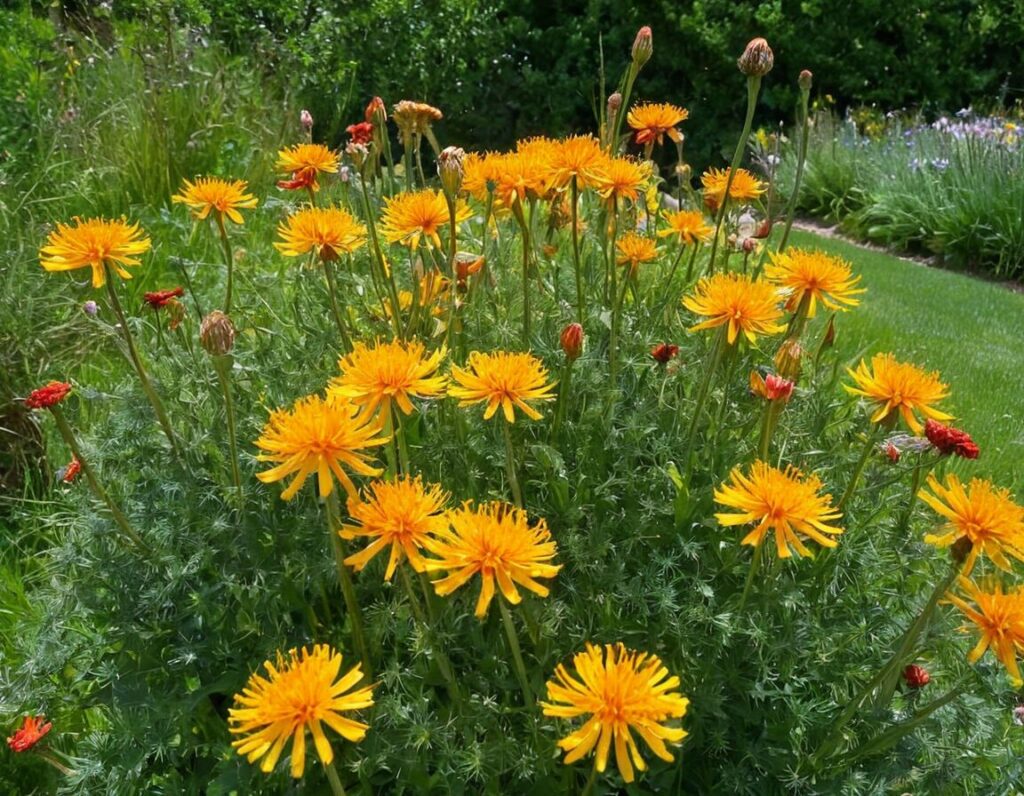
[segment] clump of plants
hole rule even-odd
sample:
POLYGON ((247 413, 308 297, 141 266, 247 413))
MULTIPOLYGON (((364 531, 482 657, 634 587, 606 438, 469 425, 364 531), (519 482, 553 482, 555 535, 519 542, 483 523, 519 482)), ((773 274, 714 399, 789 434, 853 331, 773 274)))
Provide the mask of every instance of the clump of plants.
MULTIPOLYGON (((67 463, 50 497, 22 509, 21 532, 51 539, 0 682, 17 770, 70 792, 644 793, 939 789, 952 783, 980 792, 1019 776, 1019 743, 1008 737, 1024 632, 1024 598, 1012 575, 1024 552, 1024 510, 1005 487, 967 475, 981 451, 952 418, 955 402, 939 375, 899 351, 874 353, 848 369, 833 354, 843 315, 871 297, 850 261, 786 245, 792 206, 774 235, 767 184, 742 166, 760 91, 774 64, 768 42, 755 38, 738 59, 748 107, 732 160, 689 185, 681 131, 688 111, 670 102, 636 102, 654 47, 650 28, 641 29, 595 135, 522 140, 511 152, 467 153, 436 138, 442 110, 424 102, 372 100, 341 151, 316 141, 314 117, 304 112, 295 143, 278 152, 276 188, 221 173, 187 178, 153 232, 128 217, 57 219, 40 244, 39 261, 51 280, 78 279, 97 347, 120 349, 103 391, 70 372, 25 392, 25 403, 67 463), (670 143, 677 149, 674 178, 666 182, 649 158, 670 143), (156 239, 182 259, 150 276, 156 239), (129 304, 125 281, 139 277, 151 290, 129 304)), ((810 73, 797 82, 806 120, 810 73)))

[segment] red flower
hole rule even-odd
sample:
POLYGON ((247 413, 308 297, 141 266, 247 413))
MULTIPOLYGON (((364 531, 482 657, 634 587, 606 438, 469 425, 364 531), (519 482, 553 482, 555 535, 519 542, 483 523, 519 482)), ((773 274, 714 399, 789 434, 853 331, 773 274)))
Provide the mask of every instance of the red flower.
POLYGON ((18 753, 28 751, 40 741, 50 730, 52 726, 52 722, 41 723, 45 721, 44 714, 34 717, 26 716, 23 721, 22 726, 11 736, 7 738, 8 745, 13 751, 18 753))
POLYGON ((770 373, 763 377, 757 370, 751 372, 750 379, 750 388, 753 393, 767 400, 788 402, 792 395, 794 387, 794 382, 777 375, 770 373))
POLYGON ((65 398, 72 389, 71 385, 68 383, 52 381, 46 385, 33 391, 25 400, 25 404, 29 409, 48 408, 54 406, 65 398))
POLYGON ((967 432, 944 425, 934 420, 928 419, 925 425, 925 434, 930 443, 943 455, 949 455, 954 454, 963 458, 972 459, 978 458, 980 450, 967 432))
POLYGON ((155 310, 163 309, 173 298, 184 296, 184 289, 179 286, 172 289, 144 293, 144 301, 155 310))
POLYGON ((883 444, 882 448, 884 453, 892 463, 897 463, 900 459, 901 453, 898 447, 891 441, 888 441, 883 444))
POLYGON ((583 348, 584 334, 583 327, 578 323, 570 323, 563 330, 560 336, 560 343, 563 351, 570 362, 574 361, 581 355, 583 348))
POLYGON ((350 135, 353 144, 367 144, 372 141, 374 125, 369 121, 350 125, 346 128, 346 132, 350 135))
POLYGON ((908 687, 916 689, 924 687, 930 682, 930 676, 926 669, 916 664, 909 664, 903 671, 903 677, 908 687))
POLYGON ((81 468, 81 464, 79 460, 73 457, 71 461, 64 470, 61 480, 65 483, 72 483, 80 472, 81 468))
POLYGON ((659 343, 652 348, 651 353, 652 358, 664 365, 677 356, 679 349, 678 345, 663 343, 659 343))
POLYGON ((387 114, 385 104, 381 97, 375 96, 367 105, 364 116, 366 122, 372 123, 376 114, 381 113, 383 122, 387 120, 387 114))

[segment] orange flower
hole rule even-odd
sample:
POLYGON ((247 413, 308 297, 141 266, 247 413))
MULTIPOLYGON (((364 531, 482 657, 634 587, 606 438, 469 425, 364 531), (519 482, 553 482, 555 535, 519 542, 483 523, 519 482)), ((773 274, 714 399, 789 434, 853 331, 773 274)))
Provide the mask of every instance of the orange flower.
POLYGON ((276 171, 284 173, 291 173, 292 179, 277 182, 278 187, 290 190, 300 189, 308 187, 315 191, 319 190, 318 173, 338 173, 339 161, 337 154, 320 144, 303 143, 279 151, 276 171))
MULTIPOLYGON (((738 168, 729 190, 729 197, 731 201, 750 201, 757 200, 767 189, 766 185, 745 169, 738 168)), ((713 168, 704 173, 701 178, 705 204, 712 209, 717 209, 720 205, 724 196, 729 177, 729 170, 717 169, 713 168)))
POLYGON ((205 220, 212 211, 222 220, 224 216, 233 222, 240 225, 245 222, 238 209, 253 209, 259 201, 256 197, 245 192, 249 189, 245 180, 228 181, 213 177, 200 177, 193 182, 185 179, 180 193, 171 197, 172 203, 184 203, 191 209, 196 219, 205 220))
MULTIPOLYGON (((992 581, 980 586, 965 578, 960 578, 960 586, 964 593, 964 598, 952 592, 947 592, 946 599, 960 610, 973 624, 980 633, 980 640, 968 655, 968 661, 973 664, 990 648, 1006 669, 1013 685, 1019 687, 1024 684, 1017 660, 1018 654, 1024 651, 1024 588, 1017 586, 1006 592, 1000 583, 992 581)), ((965 631, 971 629, 968 624, 961 629, 965 631)))
POLYGON ((870 368, 863 359, 855 370, 848 369, 849 375, 854 379, 856 386, 843 385, 847 392, 864 397, 878 405, 878 410, 871 416, 871 422, 880 423, 890 421, 895 422, 898 412, 915 434, 920 434, 924 428, 916 416, 916 412, 940 421, 949 420, 953 417, 936 409, 931 406, 948 396, 948 387, 940 381, 938 372, 927 372, 912 364, 899 362, 891 353, 876 354, 872 359, 870 368))
POLYGON ((455 385, 449 386, 447 394, 460 400, 460 406, 464 407, 483 402, 488 403, 483 416, 485 420, 491 419, 500 406, 507 422, 514 422, 514 408, 518 407, 529 419, 538 420, 542 415, 528 402, 554 400, 553 385, 547 383, 548 373, 540 361, 528 353, 513 353, 497 351, 489 353, 471 352, 466 370, 453 365, 451 372, 455 385))
POLYGON ((7 738, 7 744, 13 752, 18 753, 27 751, 34 747, 52 728, 52 722, 45 722, 45 715, 33 716, 25 716, 21 726, 13 734, 7 738))
MULTIPOLYGON (((442 245, 438 232, 440 228, 449 225, 450 217, 447 203, 442 192, 425 189, 411 193, 405 192, 386 199, 386 203, 382 219, 381 230, 386 240, 392 243, 400 243, 408 246, 415 252, 424 236, 431 241, 440 250, 442 245)), ((464 204, 460 204, 456 211, 456 222, 461 223, 470 217, 470 211, 464 204)))
POLYGON ((40 265, 48 272, 66 271, 87 267, 92 268, 92 287, 99 288, 106 284, 106 268, 110 267, 125 280, 133 277, 125 268, 139 265, 141 261, 134 256, 149 251, 152 242, 144 234, 137 223, 130 225, 124 220, 107 220, 99 218, 83 220, 76 217, 73 225, 58 223, 56 230, 50 233, 46 244, 39 250, 40 265))
POLYGON ((610 160, 595 137, 587 135, 570 137, 555 143, 551 150, 548 165, 548 181, 556 188, 566 188, 574 177, 576 177, 578 188, 592 187, 597 173, 610 160))
POLYGON ((686 308, 708 319, 689 328, 691 332, 721 326, 728 326, 727 338, 730 345, 735 342, 741 330, 752 344, 758 335, 769 335, 782 332, 785 328, 776 322, 782 315, 778 290, 775 286, 759 280, 755 281, 744 275, 733 273, 721 273, 709 278, 704 278, 697 284, 694 295, 684 298, 683 303, 686 308))
POLYGON ((853 297, 866 291, 857 287, 861 277, 852 277, 850 264, 841 258, 818 251, 808 251, 797 248, 791 248, 782 253, 773 254, 764 272, 766 279, 789 291, 789 299, 786 306, 787 311, 795 311, 807 298, 807 317, 815 317, 817 300, 830 310, 843 310, 859 305, 859 300, 853 297))
POLYGON ((699 211, 681 210, 665 214, 663 218, 669 225, 667 229, 661 230, 657 233, 659 237, 676 236, 680 244, 704 243, 712 238, 714 231, 714 227, 707 224, 704 215, 699 211))
POLYGON ((682 136, 675 126, 688 119, 688 110, 666 103, 643 103, 632 108, 629 112, 627 118, 628 125, 635 131, 634 140, 639 144, 646 144, 650 142, 662 143, 666 133, 672 141, 678 143, 682 142, 682 136))
POLYGON ((637 203, 640 191, 645 188, 651 175, 650 166, 628 158, 609 158, 595 170, 593 181, 598 194, 610 203, 626 199, 637 203))
POLYGON ((618 253, 616 261, 619 265, 629 266, 629 273, 631 277, 635 275, 640 264, 656 260, 658 254, 655 242, 651 238, 631 232, 624 235, 615 243, 618 253))

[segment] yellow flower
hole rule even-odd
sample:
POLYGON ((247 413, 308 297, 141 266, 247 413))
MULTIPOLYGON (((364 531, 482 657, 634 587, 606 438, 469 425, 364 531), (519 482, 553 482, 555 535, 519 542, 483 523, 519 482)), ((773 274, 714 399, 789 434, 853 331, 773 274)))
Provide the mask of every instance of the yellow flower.
MULTIPOLYGON (((738 168, 729 190, 730 201, 750 201, 757 200, 767 189, 766 185, 745 169, 738 168)), ((703 174, 701 179, 705 204, 713 209, 717 209, 722 202, 729 177, 729 169, 716 169, 712 168, 703 174)))
POLYGON ((326 207, 306 207, 289 216, 278 227, 279 242, 274 243, 275 248, 286 256, 295 257, 304 255, 314 248, 320 260, 333 261, 342 253, 349 254, 361 248, 366 242, 367 228, 344 209, 330 206, 326 207))
POLYGON ((380 407, 383 418, 390 415, 393 400, 405 414, 411 414, 414 408, 410 398, 437 398, 444 394, 447 379, 435 373, 446 352, 444 346, 427 357, 424 345, 418 340, 382 342, 378 340, 371 347, 362 342, 355 342, 352 352, 340 358, 338 365, 343 375, 332 380, 327 394, 348 399, 364 407, 367 412, 376 413, 380 407))
POLYGON ((370 465, 373 458, 364 450, 387 443, 390 438, 381 436, 383 420, 360 410, 359 406, 344 398, 330 397, 325 400, 316 394, 297 400, 291 410, 279 409, 272 412, 262 434, 255 444, 264 452, 255 457, 260 461, 279 462, 277 466, 256 475, 262 483, 271 483, 295 476, 282 494, 282 499, 291 500, 312 473, 317 475, 320 496, 327 497, 333 490, 332 473, 351 496, 357 493, 343 466, 360 475, 377 476, 383 471, 370 465))
MULTIPOLYGON (((431 240, 439 250, 442 246, 438 230, 449 223, 450 218, 447 204, 443 192, 426 189, 411 193, 405 192, 386 199, 386 205, 383 212, 381 229, 386 240, 392 243, 398 242, 410 246, 415 252, 424 236, 431 240)), ((459 204, 456 211, 456 222, 460 223, 470 217, 470 212, 464 204, 459 204)))
POLYGON ((596 173, 606 165, 609 158, 602 148, 599 141, 592 136, 573 136, 555 143, 551 151, 548 163, 548 181, 556 188, 566 188, 574 175, 577 180, 578 189, 593 187, 596 173))
POLYGON ((671 676, 658 656, 630 650, 620 643, 602 648, 587 643, 584 652, 574 655, 575 677, 560 663, 555 670, 555 677, 547 682, 548 702, 540 702, 545 716, 568 719, 589 716, 583 726, 557 742, 566 753, 564 764, 573 764, 596 749, 596 770, 604 773, 613 744, 617 766, 626 783, 634 782, 634 767, 644 772, 646 766, 633 735, 634 730, 655 755, 668 763, 675 760, 665 743, 679 744, 687 734, 682 728, 666 726, 668 720, 683 718, 690 701, 676 691, 680 683, 678 676, 671 676))
POLYGON ((264 664, 268 676, 252 673, 242 693, 234 695, 235 707, 229 710, 229 729, 232 734, 246 736, 232 741, 232 746, 251 763, 262 758, 260 769, 265 773, 272 773, 287 743, 291 740, 291 775, 296 778, 303 776, 305 765, 306 729, 310 732, 318 756, 324 765, 330 765, 334 757, 333 749, 324 732, 324 724, 350 742, 360 742, 365 736, 368 725, 342 715, 374 705, 371 685, 351 690, 364 677, 359 664, 339 678, 343 656, 328 645, 314 645, 311 651, 304 647, 301 652, 291 649, 286 659, 278 651, 276 664, 268 660, 264 664))
POLYGON ((133 257, 151 249, 151 243, 137 223, 130 225, 124 220, 107 220, 99 218, 83 220, 75 216, 73 225, 58 223, 57 229, 50 233, 46 243, 39 251, 40 264, 48 272, 66 271, 87 267, 92 268, 92 287, 102 287, 106 282, 106 267, 108 266, 124 279, 131 279, 132 275, 127 271, 126 267, 139 265, 141 261, 133 257))
POLYGON ((923 426, 917 418, 916 412, 939 421, 952 420, 952 416, 935 409, 931 406, 948 396, 948 387, 940 381, 938 372, 927 372, 912 364, 898 362, 891 353, 877 354, 872 358, 870 369, 863 359, 856 370, 847 369, 857 386, 843 385, 850 394, 862 396, 879 405, 871 420, 880 424, 891 418, 894 423, 897 417, 894 413, 899 412, 909 427, 918 435, 922 432, 923 426))
POLYGON ((714 500, 722 506, 738 509, 740 513, 719 513, 714 516, 722 526, 757 524, 742 540, 742 544, 760 546, 770 530, 774 532, 777 551, 780 558, 791 557, 790 546, 803 556, 813 556, 800 537, 806 537, 825 547, 837 547, 837 541, 830 537, 843 533, 842 529, 829 523, 840 518, 842 514, 833 508, 831 494, 819 494, 823 484, 814 473, 806 476, 791 466, 784 471, 773 467, 762 461, 754 461, 747 476, 735 467, 730 474, 731 483, 724 484, 714 492, 714 500))
POLYGON ((224 216, 240 226, 245 222, 238 209, 251 209, 257 206, 258 200, 255 196, 247 193, 248 187, 246 181, 242 180, 227 181, 213 177, 199 177, 194 183, 184 179, 180 193, 171 197, 172 203, 183 203, 191 209, 196 219, 205 220, 213 210, 222 221, 224 216))
MULTIPOLYGON (((995 655, 1004 665, 1015 688, 1024 684, 1017 661, 1018 652, 1024 651, 1024 588, 1017 586, 1007 593, 998 582, 991 582, 982 587, 965 578, 961 578, 960 585, 965 597, 947 591, 946 599, 960 610, 974 625, 980 636, 978 643, 968 655, 968 662, 975 663, 991 647, 995 655)), ((969 624, 960 629, 966 632, 972 628, 969 624)))
POLYGON ((535 578, 553 578, 562 567, 550 563, 558 552, 544 519, 538 519, 534 526, 530 528, 525 510, 497 501, 484 504, 474 510, 468 500, 463 506, 448 513, 449 526, 423 541, 424 548, 438 558, 423 559, 427 572, 448 571, 448 576, 433 582, 437 595, 446 596, 463 586, 475 575, 480 575, 481 589, 474 613, 479 619, 485 616, 495 592, 495 581, 503 596, 514 605, 522 601, 516 584, 542 597, 546 597, 550 591, 535 578))
POLYGON ((498 176, 501 168, 502 160, 506 155, 498 153, 492 153, 480 154, 471 152, 467 154, 463 161, 463 179, 461 191, 483 202, 487 201, 489 194, 489 184, 491 189, 496 188, 498 176))
POLYGON ((925 535, 925 541, 939 547, 947 547, 964 538, 972 544, 961 574, 970 575, 979 553, 985 553, 992 562, 1005 571, 1010 571, 1011 567, 1006 554, 1024 562, 1024 509, 1014 502, 1008 490, 996 488, 990 481, 975 478, 971 480, 967 490, 955 474, 947 474, 944 487, 934 475, 928 474, 928 485, 934 494, 924 491, 919 493, 920 499, 949 521, 942 528, 946 533, 925 535))
POLYGON ((549 185, 544 178, 550 174, 549 157, 550 142, 544 139, 526 147, 522 150, 495 158, 495 198, 503 208, 511 209, 516 202, 525 203, 528 198, 542 198, 548 193, 549 185))
POLYGON ((289 189, 311 188, 314 192, 319 190, 318 173, 338 173, 339 161, 337 154, 320 144, 303 143, 279 151, 275 171, 292 174, 291 180, 278 181, 278 187, 289 189))
POLYGON ((643 190, 651 175, 649 165, 627 158, 608 158, 594 170, 593 183, 599 195, 610 203, 627 199, 634 202, 638 200, 639 192, 643 190))
POLYGON ((542 415, 527 402, 554 399, 552 392, 554 384, 547 384, 548 373, 540 361, 528 353, 497 352, 488 353, 471 352, 466 370, 453 365, 451 372, 453 380, 458 384, 449 386, 447 394, 460 400, 460 406, 464 407, 487 401, 483 419, 490 419, 500 406, 508 423, 514 422, 514 407, 518 407, 529 419, 538 420, 542 415))
POLYGON ((758 335, 770 335, 782 332, 784 327, 775 322, 782 316, 779 292, 775 286, 763 281, 755 281, 744 275, 733 273, 722 273, 699 280, 694 295, 683 298, 683 305, 694 313, 707 319, 690 328, 690 332, 727 325, 727 340, 730 345, 734 343, 741 331, 752 344, 758 335))
POLYGON ((448 527, 445 507, 450 495, 437 485, 424 486, 419 476, 413 479, 407 475, 396 481, 373 481, 361 497, 353 497, 348 499, 348 512, 357 525, 344 525, 339 533, 345 539, 367 538, 372 540, 366 548, 347 557, 344 562, 359 572, 384 548, 390 546, 391 550, 384 578, 390 582, 397 565, 406 557, 416 572, 425 572, 425 562, 420 552, 430 537, 445 533, 448 527))
POLYGON ((860 301, 852 297, 866 291, 857 287, 861 277, 853 277, 849 263, 840 257, 830 255, 820 251, 809 251, 791 248, 780 254, 773 254, 765 272, 765 278, 790 291, 786 309, 792 311, 797 309, 806 296, 808 302, 807 317, 816 317, 816 302, 820 300, 825 307, 832 310, 844 310, 858 305, 860 301))
POLYGON ((689 115, 687 110, 668 103, 643 103, 632 108, 627 115, 627 124, 635 131, 634 140, 639 144, 645 144, 655 142, 661 145, 666 133, 672 141, 678 143, 682 142, 682 135, 675 127, 687 119, 689 115))
POLYGON ((648 237, 631 232, 624 235, 616 241, 616 247, 619 253, 615 261, 620 265, 628 265, 630 276, 635 275, 639 264, 654 261, 658 254, 655 241, 648 237))
POLYGON ((677 236, 680 244, 704 243, 712 238, 714 231, 714 227, 707 224, 704 215, 699 211, 680 210, 668 213, 663 216, 669 227, 658 232, 659 237, 677 236))

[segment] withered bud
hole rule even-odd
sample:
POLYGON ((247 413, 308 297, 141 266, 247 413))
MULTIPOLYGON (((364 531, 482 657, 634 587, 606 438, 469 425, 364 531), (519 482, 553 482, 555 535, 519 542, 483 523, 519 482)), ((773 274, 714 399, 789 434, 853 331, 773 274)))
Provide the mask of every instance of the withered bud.
POLYGON ((618 112, 621 107, 623 99, 622 94, 618 92, 614 92, 608 97, 607 104, 607 110, 609 118, 613 118, 618 112))
POLYGON ((300 112, 300 121, 304 130, 309 131, 313 128, 313 118, 310 112, 303 108, 300 112))
POLYGON ((461 188, 464 174, 464 162, 465 153, 463 149, 455 146, 449 146, 442 150, 437 159, 437 170, 445 193, 450 200, 454 200, 461 188))
POLYGON ((675 173, 678 179, 683 182, 689 182, 692 175, 692 169, 690 165, 686 163, 678 163, 675 168, 675 173))
POLYGON ((790 338, 782 343, 774 359, 775 370, 779 376, 790 381, 795 382, 799 380, 802 368, 803 349, 798 340, 790 338))
POLYGON ((836 336, 835 316, 831 315, 829 318, 828 323, 821 342, 821 349, 834 347, 836 336))
POLYGON ((809 92, 812 85, 813 75, 810 70, 804 69, 799 73, 798 80, 798 84, 801 91, 805 93, 809 92))
POLYGON ((561 346, 569 362, 573 362, 582 354, 584 339, 584 334, 583 327, 578 323, 571 323, 563 329, 560 339, 561 346))
POLYGON ((186 314, 186 308, 184 304, 176 298, 172 297, 165 306, 168 314, 168 325, 170 330, 174 331, 180 324, 183 320, 186 314))
POLYGON ((652 31, 649 26, 642 26, 637 33, 631 51, 631 57, 638 70, 650 59, 653 53, 653 44, 652 31))
POLYGON ((762 77, 772 70, 774 63, 774 55, 765 38, 755 38, 749 42, 744 51, 737 61, 738 68, 745 75, 749 77, 762 77))
POLYGON ((350 158, 357 169, 361 174, 363 168, 369 157, 369 149, 367 145, 350 141, 346 146, 345 151, 350 158))
POLYGON ((202 320, 200 328, 200 342, 205 351, 212 356, 225 356, 230 353, 233 347, 235 335, 235 329, 229 317, 219 310, 214 310, 202 320))

